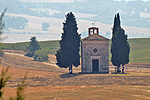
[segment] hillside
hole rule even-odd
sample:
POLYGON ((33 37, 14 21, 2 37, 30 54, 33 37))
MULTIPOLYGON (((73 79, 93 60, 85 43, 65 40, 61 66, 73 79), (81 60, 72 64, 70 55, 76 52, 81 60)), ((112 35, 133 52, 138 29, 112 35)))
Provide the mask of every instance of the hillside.
MULTIPOLYGON (((135 63, 150 63, 150 38, 139 38, 137 39, 129 39, 130 48, 131 48, 130 58, 130 62, 135 63)), ((7 50, 21 50, 26 51, 26 48, 29 44, 29 42, 25 42, 21 43, 3 43, 2 48, 2 49, 7 50)), ((38 43, 41 45, 41 49, 48 49, 50 50, 52 54, 54 54, 57 52, 55 51, 59 49, 59 41, 42 41, 38 43)), ((111 58, 111 53, 110 56, 111 58)))
MULTIPOLYGON (((4 31, 4 36, 8 36, 7 37, 3 42, 6 43, 6 42, 11 43, 20 42, 29 41, 29 38, 34 35, 37 36, 40 41, 51 40, 56 40, 60 39, 62 30, 63 24, 62 24, 65 18, 63 19, 58 18, 40 17, 28 15, 19 14, 7 13, 5 14, 8 15, 11 17, 20 17, 25 18, 29 21, 25 24, 28 25, 23 29, 12 29, 10 28, 8 32, 4 31), (45 22, 49 23, 50 27, 49 26, 48 31, 43 31, 42 28, 42 23, 43 23, 45 22)), ((142 28, 127 26, 122 26, 125 30, 125 31, 129 38, 136 37, 136 38, 143 37, 149 37, 150 35, 150 29, 142 28)), ((87 29, 92 25, 93 21, 83 20, 85 19, 79 19, 77 16, 77 22, 79 30, 78 31, 81 35, 83 37, 87 36, 87 29)), ((102 35, 109 38, 111 37, 111 28, 114 26, 110 24, 104 24, 100 22, 96 22, 96 27, 100 28, 101 35, 102 35)), ((113 20, 114 14, 111 19, 111 20, 113 24, 113 20)), ((78 17, 78 13, 74 13, 76 17, 77 15, 78 17)), ((83 16, 87 16, 86 14, 83 16)), ((65 16, 65 15, 66 14, 62 15, 65 16)), ((122 14, 121 17, 122 19, 122 14)), ((123 22, 122 23, 123 25, 123 22)))
POLYGON ((69 11, 73 12, 77 20, 79 31, 82 35, 83 36, 85 36, 87 31, 87 28, 92 25, 93 21, 97 22, 96 23, 96 26, 100 28, 101 32, 101 34, 109 38, 111 37, 111 30, 113 22, 113 19, 116 13, 120 13, 121 19, 121 23, 123 27, 128 35, 129 38, 145 38, 150 37, 149 29, 150 23, 149 25, 150 19, 150 13, 149 6, 150 8, 150 3, 149 1, 145 2, 141 0, 139 1, 131 1, 127 2, 123 1, 105 0, 93 0, 95 1, 87 0, 70 0, 72 1, 66 0, 21 0, 1 0, 0 3, 3 6, 0 6, 0 12, 1 12, 6 8, 8 9, 4 17, 5 27, 4 32, 4 36, 8 37, 2 42, 9 43, 23 42, 28 41, 31 36, 36 35, 39 39, 40 41, 51 40, 56 40, 60 39, 60 37, 62 30, 62 24, 65 18, 66 13, 71 12, 69 11), (50 26, 47 31, 42 30, 42 24, 45 22, 49 23, 50 26))
POLYGON ((40 17, 44 17, 59 18, 63 19, 66 12, 71 11, 82 14, 92 14, 97 16, 81 16, 77 18, 86 20, 85 19, 89 21, 93 21, 96 20, 97 22, 101 22, 105 24, 112 24, 112 18, 116 12, 117 12, 121 13, 123 22, 123 25, 128 26, 140 27, 145 28, 149 28, 149 23, 146 22, 150 20, 149 16, 146 16, 150 13, 149 6, 150 8, 150 3, 149 1, 145 2, 141 0, 139 1, 131 1, 127 2, 123 1, 120 2, 116 0, 93 0, 95 1, 87 0, 43 0, 13 0, 15 1, 7 0, 1 0, 0 4, 1 3, 3 4, 0 8, 4 8, 4 7, 9 9, 8 11, 9 13, 22 14, 40 17), (12 8, 13 6, 13 10, 12 8))
MULTIPOLYGON (((19 43, 3 43, 1 47, 3 50, 21 50, 26 52, 27 50, 25 49, 29 46, 29 42, 23 42, 19 43)), ((44 41, 38 42, 41 47, 39 48, 42 49, 50 49, 52 52, 52 54, 55 54, 56 50, 60 49, 59 48, 59 41, 58 40, 56 41, 44 41)))

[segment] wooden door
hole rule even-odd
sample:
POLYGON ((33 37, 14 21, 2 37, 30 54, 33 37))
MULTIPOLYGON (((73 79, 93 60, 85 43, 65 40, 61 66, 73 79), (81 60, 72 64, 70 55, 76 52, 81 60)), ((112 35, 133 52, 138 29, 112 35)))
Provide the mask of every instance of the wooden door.
POLYGON ((93 59, 92 62, 92 66, 93 70, 91 71, 99 71, 99 59, 93 59))

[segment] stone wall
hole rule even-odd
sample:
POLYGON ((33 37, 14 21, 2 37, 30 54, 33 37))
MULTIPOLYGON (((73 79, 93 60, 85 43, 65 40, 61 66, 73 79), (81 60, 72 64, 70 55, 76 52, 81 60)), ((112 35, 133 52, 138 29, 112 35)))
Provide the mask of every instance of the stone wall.
POLYGON ((82 41, 81 48, 81 53, 82 63, 81 68, 82 72, 92 72, 92 59, 99 59, 99 72, 109 72, 109 51, 108 53, 109 49, 109 46, 108 41, 102 41, 96 40, 98 41, 94 40, 96 41, 82 41), (92 50, 97 49, 97 52, 95 52, 92 50))

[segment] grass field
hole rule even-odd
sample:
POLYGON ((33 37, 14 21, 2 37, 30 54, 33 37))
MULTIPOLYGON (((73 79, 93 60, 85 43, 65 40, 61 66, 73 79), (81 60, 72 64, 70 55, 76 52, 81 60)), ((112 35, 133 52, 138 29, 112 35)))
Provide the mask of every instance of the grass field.
MULTIPOLYGON (((130 55, 129 58, 130 56, 129 60, 130 58, 130 63, 150 63, 150 38, 138 38, 134 39, 130 39, 128 40, 130 47, 130 55)), ((109 59, 111 59, 111 52, 109 55, 109 59)))
MULTIPOLYGON (((26 49, 29 45, 29 42, 23 42, 19 43, 3 43, 1 47, 3 50, 21 50, 26 52, 28 50, 26 49)), ((41 47, 39 48, 42 49, 50 49, 52 52, 52 54, 55 54, 56 50, 60 49, 59 48, 59 41, 55 40, 57 41, 44 41, 38 42, 41 47)))
MULTIPOLYGON (((114 85, 112 86, 65 86, 51 87, 53 86, 45 87, 29 87, 25 88, 25 94, 26 100, 62 100, 149 100, 150 98, 150 87, 148 86, 126 86, 121 85, 121 86, 114 85)), ((8 89, 4 92, 8 92, 4 95, 6 96, 6 94, 9 95, 14 96, 15 94, 16 93, 11 94, 17 89, 8 89)))
MULTIPOLYGON (((129 39, 130 49, 130 63, 150 63, 150 38, 141 38, 137 39, 129 39)), ((26 51, 26 47, 30 44, 28 42, 25 42, 21 43, 5 43, 2 45, 2 49, 13 50, 21 50, 26 51)), ((59 49, 59 41, 43 41, 38 43, 41 45, 41 48, 48 49, 50 49, 53 55, 54 54, 55 54, 57 49, 59 49)), ((111 58, 111 53, 110 56, 109 58, 111 58)))
POLYGON ((142 39, 129 39, 129 43, 131 48, 130 51, 131 51, 130 56, 130 62, 141 63, 150 63, 150 38, 144 38, 142 39))

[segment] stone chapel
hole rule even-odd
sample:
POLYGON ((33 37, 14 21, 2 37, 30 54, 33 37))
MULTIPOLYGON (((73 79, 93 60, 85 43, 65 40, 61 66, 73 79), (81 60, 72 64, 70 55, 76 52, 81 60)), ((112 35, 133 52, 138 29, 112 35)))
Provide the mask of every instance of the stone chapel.
POLYGON ((109 73, 109 42, 110 40, 100 35, 99 34, 99 28, 95 27, 92 27, 88 28, 88 34, 89 36, 85 38, 84 37, 81 41, 81 71, 85 73, 97 72, 104 73, 109 73))

